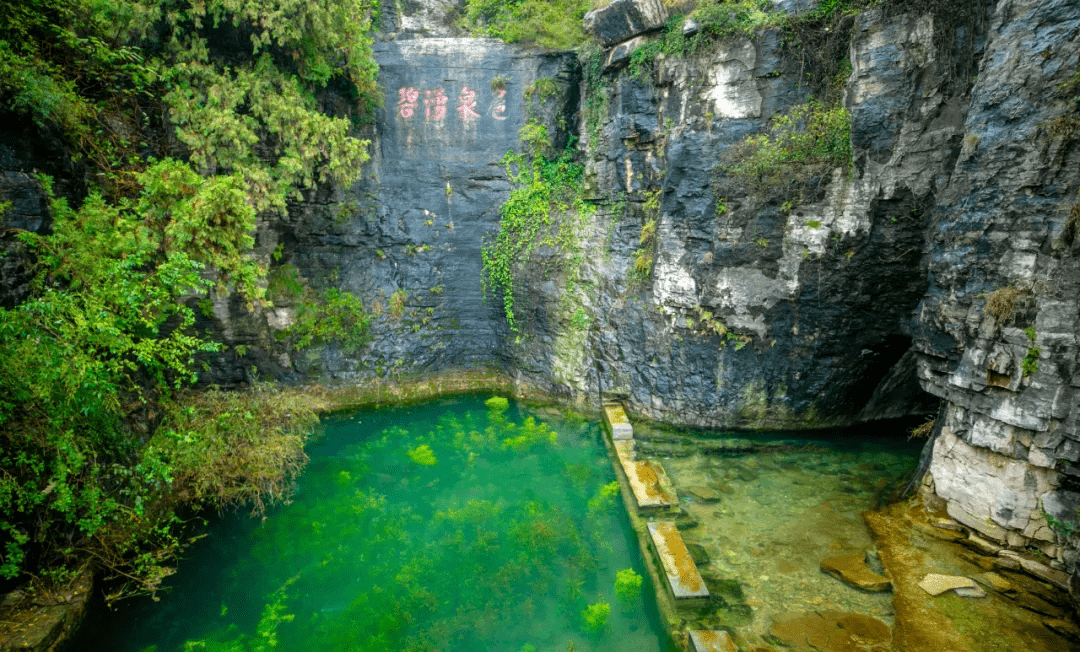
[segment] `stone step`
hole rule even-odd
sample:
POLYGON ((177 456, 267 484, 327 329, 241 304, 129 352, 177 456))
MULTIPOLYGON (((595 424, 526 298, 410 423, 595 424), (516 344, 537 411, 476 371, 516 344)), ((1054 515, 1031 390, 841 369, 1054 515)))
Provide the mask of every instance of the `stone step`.
POLYGON ((628 440, 633 440, 633 429, 625 412, 621 404, 613 403, 605 404, 603 409, 605 421, 611 435, 613 441, 628 440))
POLYGON ((649 461, 637 460, 633 441, 622 440, 614 442, 616 453, 621 467, 626 477, 639 509, 651 509, 668 507, 673 503, 663 488, 661 478, 665 475, 662 467, 649 461))
POLYGON ((694 652, 738 652, 737 648, 727 631, 719 630, 691 630, 688 632, 692 647, 694 652))
POLYGON ((653 521, 647 525, 654 549, 660 559, 672 597, 677 601, 684 600, 708 598, 709 592, 674 522, 666 521, 653 521))

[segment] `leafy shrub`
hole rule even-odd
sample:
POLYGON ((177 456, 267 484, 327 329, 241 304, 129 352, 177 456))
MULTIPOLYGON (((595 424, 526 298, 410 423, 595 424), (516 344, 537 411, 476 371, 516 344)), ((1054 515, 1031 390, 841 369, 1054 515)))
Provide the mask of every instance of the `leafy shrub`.
POLYGON ((301 349, 314 345, 336 343, 345 351, 355 353, 364 347, 369 339, 370 314, 365 310, 362 300, 348 292, 329 287, 322 292, 317 300, 302 303, 296 315, 296 322, 287 330, 287 335, 295 338, 294 348, 301 349))
MULTIPOLYGON (((240 293, 251 309, 264 304, 264 268, 250 256, 257 211, 283 211, 287 199, 320 182, 350 183, 359 176, 368 143, 352 136, 352 119, 323 114, 315 95, 334 79, 357 100, 349 112, 358 121, 370 116, 380 96, 368 27, 375 4, 370 0, 312 3, 289 0, 176 0, 0 0, 0 103, 43 127, 56 128, 77 160, 87 163, 90 192, 79 205, 53 198, 53 233, 17 235, 35 257, 36 275, 28 299, 12 309, 0 309, 0 576, 62 574, 92 558, 111 577, 123 577, 153 592, 179 548, 173 510, 193 503, 228 504, 251 499, 258 506, 283 496, 303 459, 295 437, 279 438, 261 415, 271 406, 230 411, 227 420, 212 406, 186 404, 192 413, 174 412, 185 405, 177 390, 195 379, 195 356, 221 348, 193 331, 193 305, 206 304, 209 293, 240 293), (176 138, 152 138, 166 131, 176 138)), ((355 304, 345 295, 322 297, 332 331, 362 332, 355 304)), ((303 422, 301 408, 294 406, 290 423, 303 422)))
POLYGON ((828 108, 812 98, 808 103, 794 107, 787 114, 776 117, 771 121, 767 132, 749 136, 730 150, 724 160, 723 169, 748 187, 756 195, 763 197, 770 192, 780 192, 786 196, 799 196, 806 190, 814 179, 823 176, 835 167, 850 168, 852 154, 850 138, 851 116, 843 106, 828 108))
POLYGON ((750 36, 758 28, 782 22, 787 16, 783 12, 771 12, 772 6, 769 0, 737 0, 726 2, 712 2, 702 3, 687 16, 674 15, 667 21, 662 35, 641 45, 631 54, 628 68, 630 75, 645 78, 655 70, 655 61, 659 55, 682 57, 691 55, 709 48, 714 40, 739 35, 750 36), (699 31, 691 36, 684 36, 682 28, 687 17, 701 24, 699 31))
POLYGON ((542 47, 562 50, 571 49, 585 42, 585 36, 582 30, 582 19, 590 3, 580 0, 466 0, 465 15, 458 21, 458 26, 475 35, 500 38, 508 43, 519 42, 534 43, 542 47))
POLYGON ((170 464, 173 488, 190 503, 206 505, 219 509, 242 504, 252 505, 255 513, 288 496, 307 461, 304 445, 318 419, 307 400, 297 393, 284 393, 262 385, 243 392, 227 392, 216 389, 185 393, 174 407, 169 410, 147 447, 170 464))

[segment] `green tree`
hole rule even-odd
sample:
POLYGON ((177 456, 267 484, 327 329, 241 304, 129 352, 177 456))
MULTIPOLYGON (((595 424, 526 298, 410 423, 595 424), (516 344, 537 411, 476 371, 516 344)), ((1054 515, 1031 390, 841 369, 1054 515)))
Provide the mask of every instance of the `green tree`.
MULTIPOLYGON (((236 450, 224 424, 263 423, 257 419, 234 419, 177 400, 177 389, 195 379, 194 356, 220 346, 193 331, 195 300, 210 293, 238 292, 252 310, 265 303, 265 266, 251 255, 256 215, 285 212, 288 199, 319 183, 349 184, 359 176, 368 143, 354 136, 354 125, 369 119, 379 96, 369 31, 376 2, 369 0, 0 0, 0 112, 25 116, 40 129, 61 135, 87 172, 84 196, 56 197, 48 177, 41 180, 52 201, 52 231, 46 234, 20 233, 16 237, 36 267, 30 295, 11 310, 0 309, 0 578, 15 579, 31 574, 61 577, 89 560, 149 591, 156 588, 177 548, 174 511, 185 501, 228 504, 242 497, 262 502, 252 477, 271 477, 269 498, 279 497, 302 457, 292 440, 279 446, 280 453, 210 482, 175 479, 200 477, 194 467, 216 468, 214 459, 236 450), (329 86, 353 99, 352 107, 334 116, 323 110, 329 86)), ((326 301, 333 331, 307 333, 313 341, 346 331, 359 343, 367 322, 356 301, 334 295, 326 301)), ((245 451, 262 451, 245 430, 245 451)), ((263 424, 254 436, 276 436, 263 424)))

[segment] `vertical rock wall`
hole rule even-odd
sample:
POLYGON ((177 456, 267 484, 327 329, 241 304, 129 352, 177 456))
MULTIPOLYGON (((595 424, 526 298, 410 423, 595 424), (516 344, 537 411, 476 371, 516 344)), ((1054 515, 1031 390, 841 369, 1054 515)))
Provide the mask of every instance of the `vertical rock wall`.
POLYGON ((1058 90, 1080 67, 1080 7, 1075 2, 1004 0, 994 8, 978 75, 970 94, 956 163, 940 172, 948 178, 936 195, 936 219, 926 245, 930 283, 920 307, 920 329, 915 341, 922 387, 945 401, 941 431, 935 445, 931 471, 935 492, 946 501, 949 514, 972 529, 1016 547, 1038 546, 1057 567, 1077 567, 1077 538, 1068 536, 1080 506, 1080 432, 1077 428, 1080 342, 1080 267, 1075 206, 1080 202, 1080 156, 1075 129, 1080 112, 1071 94, 1058 90))

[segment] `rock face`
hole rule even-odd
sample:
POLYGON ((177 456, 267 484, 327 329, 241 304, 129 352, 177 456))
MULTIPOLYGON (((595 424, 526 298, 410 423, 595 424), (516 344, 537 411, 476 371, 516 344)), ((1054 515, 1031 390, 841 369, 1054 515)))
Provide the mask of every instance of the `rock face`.
MULTIPOLYGON (((459 0, 384 2, 384 35, 376 50, 385 97, 372 137, 372 160, 363 181, 348 189, 322 188, 289 208, 289 218, 260 224, 257 247, 279 275, 291 270, 317 288, 335 287, 357 294, 375 314, 372 343, 361 352, 324 347, 299 354, 284 350, 271 334, 292 324, 297 305, 286 296, 267 312, 248 316, 237 298, 214 303, 215 327, 228 342, 253 346, 245 359, 218 357, 205 381, 243 382, 254 368, 264 376, 351 382, 457 369, 496 368, 572 403, 599 408, 606 394, 620 398, 632 416, 705 427, 792 428, 848 424, 939 410, 928 474, 949 515, 996 546, 1041 548, 1047 570, 1070 575, 1074 596, 1080 598, 1076 528, 1080 494, 1080 377, 1076 374, 1080 352, 1080 109, 1068 84, 1080 68, 1080 6, 1072 0, 985 0, 949 4, 885 3, 853 19, 844 103, 852 118, 853 167, 822 172, 813 191, 792 205, 763 199, 717 168, 735 145, 808 97, 801 60, 776 28, 722 41, 695 56, 658 58, 654 69, 631 75, 628 59, 668 17, 661 0, 619 0, 589 14, 588 27, 608 48, 595 60, 602 77, 589 83, 575 54, 538 54, 493 40, 447 38, 459 0), (576 135, 585 148, 586 192, 597 210, 576 232, 578 270, 568 274, 557 252, 541 247, 534 262, 518 270, 519 332, 508 329, 499 295, 483 297, 480 246, 498 230, 500 207, 512 188, 502 160, 530 119, 546 126, 557 151, 576 135), (651 257, 646 274, 633 273, 641 249, 651 257)), ((48 143, 7 125, 0 137, 0 200, 14 201, 4 227, 47 229, 48 215, 30 169, 79 176, 48 154, 48 143)), ((11 256, 0 259, 1 299, 9 306, 25 291, 25 267, 11 256)), ((810 0, 779 0, 773 5, 795 14, 814 7, 810 0)))
POLYGON ((663 0, 616 0, 589 12, 584 17, 585 29, 607 47, 629 39, 640 34, 663 26, 669 14, 663 0))
MULTIPOLYGON (((808 97, 797 53, 785 47, 780 31, 767 28, 752 39, 733 37, 694 57, 658 59, 655 69, 635 77, 625 64, 662 21, 660 3, 619 1, 590 15, 591 29, 612 46, 598 56, 604 74, 590 87, 572 55, 539 55, 491 40, 399 38, 377 46, 386 102, 374 131, 371 170, 354 189, 315 192, 282 222, 262 225, 259 244, 266 256, 281 244, 283 259, 316 286, 348 289, 378 311, 372 345, 359 354, 329 348, 301 355, 280 351, 236 304, 215 306, 228 338, 257 346, 247 358, 271 375, 304 374, 345 381, 460 368, 494 367, 575 404, 599 407, 605 394, 618 396, 633 415, 693 426, 783 428, 847 424, 940 410, 929 474, 951 517, 999 546, 1040 546, 1056 572, 1073 573, 1080 559, 1068 532, 1080 503, 1077 361, 1080 329, 1077 211, 1080 161, 1075 93, 1059 90, 1080 67, 1080 7, 1067 0, 983 0, 958 11, 878 6, 853 20, 844 104, 852 116, 853 169, 834 169, 797 205, 764 201, 716 168, 733 146, 808 97), (587 194, 598 210, 578 231, 580 267, 572 279, 554 251, 543 249, 518 275, 519 333, 508 330, 498 296, 482 297, 480 247, 498 228, 499 208, 511 189, 501 161, 530 117, 548 126, 558 149, 574 131, 586 146, 587 194), (632 272, 646 225, 655 229, 651 269, 643 279, 632 272), (553 79, 546 93, 525 93, 541 78, 553 79)), ((262 318, 273 330, 291 323, 288 301, 262 318)), ((219 382, 242 379, 240 361, 224 361, 214 371, 219 382)))

